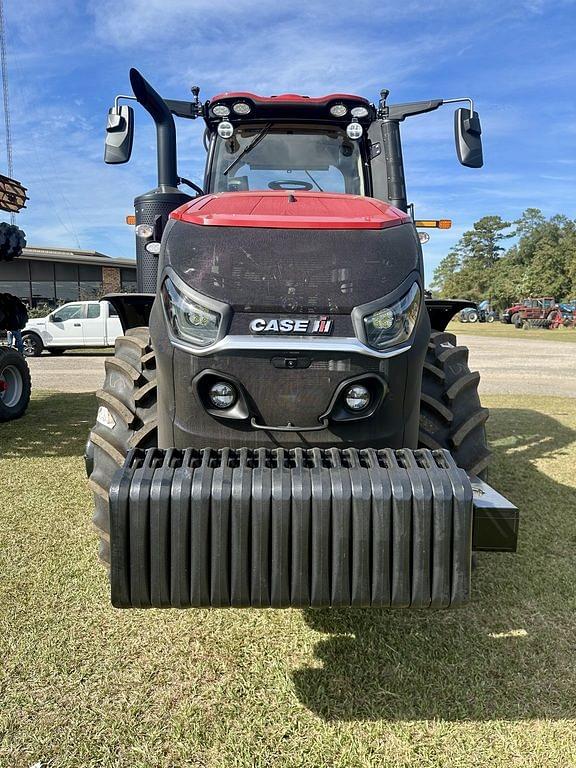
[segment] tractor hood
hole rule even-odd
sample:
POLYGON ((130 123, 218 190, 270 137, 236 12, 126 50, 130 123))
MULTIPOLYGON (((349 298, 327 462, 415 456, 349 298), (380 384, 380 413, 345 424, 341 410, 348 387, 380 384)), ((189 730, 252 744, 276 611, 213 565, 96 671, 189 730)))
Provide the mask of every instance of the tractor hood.
POLYGON ((342 194, 283 192, 238 192, 204 196, 175 210, 165 231, 161 256, 161 269, 170 266, 189 285, 200 293, 228 304, 240 312, 269 311, 349 313, 354 307, 381 298, 395 289, 410 273, 420 269, 420 246, 410 216, 376 199, 342 194))

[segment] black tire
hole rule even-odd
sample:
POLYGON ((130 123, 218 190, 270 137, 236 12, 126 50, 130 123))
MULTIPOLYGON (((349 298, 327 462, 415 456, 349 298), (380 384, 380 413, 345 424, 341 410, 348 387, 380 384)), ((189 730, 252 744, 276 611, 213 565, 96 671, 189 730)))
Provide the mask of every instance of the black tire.
POLYGON ((156 361, 150 343, 148 328, 142 327, 127 330, 126 335, 116 338, 114 357, 105 360, 106 375, 103 388, 96 393, 99 409, 96 423, 90 434, 86 454, 90 488, 94 494, 95 508, 93 522, 99 537, 99 558, 108 568, 110 563, 109 534, 109 505, 108 492, 114 473, 122 465, 129 449, 139 447, 144 449, 157 446, 157 416, 156 361))
POLYGON ((26 240, 25 233, 16 226, 5 222, 0 222, 0 261, 11 261, 21 255, 24 247, 26 246, 26 240))
POLYGON ((0 422, 5 422, 20 418, 26 410, 30 399, 31 389, 31 381, 30 372, 26 360, 18 351, 10 348, 0 349, 0 422))
POLYGON ((458 346, 454 334, 432 331, 423 370, 421 397, 419 446, 431 449, 448 449, 458 465, 469 473, 485 478, 491 455, 487 443, 485 425, 489 412, 481 406, 478 391, 480 376, 478 372, 471 372, 468 366, 468 349, 463 346, 458 346))
POLYGON ((65 348, 59 347, 51 347, 47 348, 47 350, 51 355, 55 355, 58 356, 63 354, 66 350, 65 348))
POLYGON ((492 323, 494 322, 496 318, 494 314, 488 314, 486 318, 486 322, 488 323, 492 323))
POLYGON ((516 313, 513 313, 510 319, 510 323, 516 326, 518 328, 517 323, 519 319, 519 312, 514 312, 516 313))
POLYGON ((24 333, 23 336, 24 352, 24 356, 29 357, 36 357, 40 356, 44 348, 43 340, 35 333, 24 333))
POLYGON ((474 323, 478 322, 479 318, 478 312, 475 310, 470 310, 470 311, 467 316, 468 318, 468 322, 473 323, 474 323))

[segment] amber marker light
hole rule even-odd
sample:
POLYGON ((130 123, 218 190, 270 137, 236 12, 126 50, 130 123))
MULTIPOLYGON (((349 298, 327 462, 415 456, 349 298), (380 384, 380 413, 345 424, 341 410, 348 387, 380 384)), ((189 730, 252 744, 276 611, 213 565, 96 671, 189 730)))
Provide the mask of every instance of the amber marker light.
POLYGON ((417 220, 414 222, 416 227, 425 228, 451 229, 452 224, 452 220, 417 220))

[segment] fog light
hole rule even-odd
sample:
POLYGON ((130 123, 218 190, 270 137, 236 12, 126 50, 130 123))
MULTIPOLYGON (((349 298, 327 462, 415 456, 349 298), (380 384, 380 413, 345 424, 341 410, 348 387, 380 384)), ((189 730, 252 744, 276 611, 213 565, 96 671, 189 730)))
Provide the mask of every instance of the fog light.
POLYGON ((246 115, 251 112, 251 108, 249 104, 245 102, 238 102, 233 105, 233 111, 237 114, 242 115, 246 115))
POLYGON ((228 139, 233 135, 234 131, 233 125, 228 121, 223 121, 218 124, 217 130, 220 137, 224 139, 228 139))
POLYGON ((355 384, 348 388, 345 394, 345 400, 346 406, 352 411, 357 412, 366 408, 370 402, 370 394, 368 389, 362 385, 355 384))
POLYGON ((210 400, 215 407, 219 409, 226 409, 231 407, 235 402, 237 398, 237 394, 235 388, 227 382, 220 381, 212 385, 208 393, 210 400))
POLYGON ((367 117, 369 113, 367 108, 362 106, 358 106, 360 107, 355 107, 351 109, 351 113, 352 117, 361 118, 367 117))

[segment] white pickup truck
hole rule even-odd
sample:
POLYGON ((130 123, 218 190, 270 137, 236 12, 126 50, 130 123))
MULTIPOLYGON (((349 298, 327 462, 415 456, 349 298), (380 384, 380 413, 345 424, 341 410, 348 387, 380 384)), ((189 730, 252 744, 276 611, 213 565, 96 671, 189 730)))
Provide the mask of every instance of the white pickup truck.
POLYGON ((117 336, 123 333, 119 318, 112 305, 105 301, 80 301, 62 305, 46 317, 30 319, 22 331, 25 356, 39 356, 45 348, 52 354, 60 354, 69 349, 88 347, 92 348, 113 346, 117 336))

